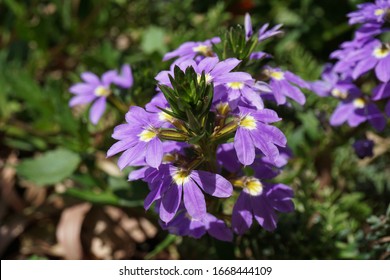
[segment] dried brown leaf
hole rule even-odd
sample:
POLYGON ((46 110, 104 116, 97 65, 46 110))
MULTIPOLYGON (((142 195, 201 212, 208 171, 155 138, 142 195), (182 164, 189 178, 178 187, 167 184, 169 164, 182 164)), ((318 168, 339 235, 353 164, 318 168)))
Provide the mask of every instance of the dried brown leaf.
POLYGON ((58 225, 56 234, 58 242, 62 246, 64 253, 64 259, 83 259, 83 250, 80 237, 81 230, 82 226, 85 216, 91 208, 91 204, 87 203, 83 203, 71 207, 64 210, 62 214, 58 225))

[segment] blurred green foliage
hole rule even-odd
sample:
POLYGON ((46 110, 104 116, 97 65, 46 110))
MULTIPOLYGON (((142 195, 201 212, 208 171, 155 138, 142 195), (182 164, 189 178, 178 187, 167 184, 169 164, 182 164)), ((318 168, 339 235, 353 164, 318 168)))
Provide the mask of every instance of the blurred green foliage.
MULTIPOLYGON (((105 159, 105 151, 114 143, 110 137, 113 126, 125 118, 112 110, 96 128, 88 123, 88 110, 69 110, 69 86, 78 81, 80 72, 88 70, 98 74, 126 63, 131 63, 135 80, 134 87, 121 95, 128 104, 144 105, 155 93, 155 74, 169 66, 169 62, 162 62, 162 55, 186 41, 202 41, 221 34, 226 27, 243 22, 243 14, 248 10, 256 27, 266 22, 284 24, 285 36, 267 43, 266 50, 274 55, 276 63, 308 80, 317 79, 328 56, 342 41, 350 39, 353 28, 347 25, 346 14, 362 1, 271 0, 267 1, 209 1, 177 0, 165 1, 85 0, 53 1, 33 0, 27 1, 5 0, 0 2, 0 157, 4 159, 10 154, 16 152, 19 160, 16 166, 18 181, 24 179, 49 187, 66 179, 72 182, 63 195, 98 205, 112 205, 127 209, 131 208, 142 209, 142 200, 148 189, 142 182, 129 183, 123 174, 112 169, 113 162, 105 159)), ((173 238, 165 232, 160 232, 148 247, 149 258, 157 257, 162 251, 173 252, 183 259, 193 258, 348 259, 389 258, 389 209, 385 215, 390 199, 390 168, 388 139, 378 137, 378 143, 383 146, 381 155, 368 162, 358 160, 351 147, 354 137, 365 133, 367 126, 354 130, 347 127, 330 128, 327 119, 336 105, 334 100, 321 99, 306 91, 308 101, 304 107, 295 106, 277 111, 284 119, 281 129, 285 131, 294 156, 279 180, 295 188, 296 213, 281 216, 278 229, 273 233, 266 232, 259 227, 253 228, 250 233, 228 244, 205 237, 200 241, 184 238, 173 238)), ((151 213, 148 218, 157 225, 157 219, 151 213)), ((46 256, 32 255, 29 259, 40 259, 46 256)))

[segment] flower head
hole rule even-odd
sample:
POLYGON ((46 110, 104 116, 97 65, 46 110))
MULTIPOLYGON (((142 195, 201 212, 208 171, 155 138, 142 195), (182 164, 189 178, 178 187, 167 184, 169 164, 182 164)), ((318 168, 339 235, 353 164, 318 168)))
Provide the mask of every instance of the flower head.
POLYGON ((159 201, 159 213, 161 220, 167 223, 171 221, 175 216, 182 201, 186 210, 193 219, 203 219, 206 215, 206 204, 203 192, 215 197, 223 198, 228 197, 232 194, 232 184, 220 175, 205 171, 199 170, 188 170, 168 165, 163 165, 160 169, 154 173, 152 181, 149 176, 144 179, 149 182, 151 192, 145 200, 145 207, 147 210, 154 201, 159 201))
POLYGON ((309 88, 309 84, 296 75, 288 71, 283 71, 277 68, 267 67, 264 72, 270 79, 269 83, 272 90, 273 97, 274 97, 278 105, 285 104, 287 102, 286 97, 290 98, 302 105, 304 104, 306 100, 305 96, 302 92, 298 87, 305 88, 309 88))
POLYGON ((232 221, 232 227, 237 234, 243 234, 251 227, 253 218, 265 229, 272 232, 276 227, 278 219, 275 210, 282 212, 290 212, 294 210, 294 206, 292 201, 293 193, 292 189, 285 185, 281 184, 270 184, 264 183, 260 180, 254 177, 243 177, 232 182, 235 186, 243 189, 240 194, 233 208, 232 221))
POLYGON ((279 150, 275 145, 283 147, 286 145, 286 139, 283 133, 277 128, 268 124, 281 120, 273 110, 265 109, 258 111, 253 110, 242 107, 240 107, 240 113, 238 117, 238 127, 234 139, 234 145, 239 161, 245 165, 249 165, 253 163, 255 158, 255 148, 258 148, 270 161, 275 162, 279 155, 279 150))
POLYGON ((119 141, 112 146, 107 152, 107 156, 112 156, 118 153, 123 152, 118 161, 118 166, 122 169, 130 165, 141 165, 145 162, 154 168, 158 168, 162 161, 163 153, 163 148, 161 140, 158 137, 159 129, 159 123, 156 119, 153 114, 147 112, 143 109, 134 105, 126 115, 126 124, 118 125, 114 130, 112 137, 119 141))

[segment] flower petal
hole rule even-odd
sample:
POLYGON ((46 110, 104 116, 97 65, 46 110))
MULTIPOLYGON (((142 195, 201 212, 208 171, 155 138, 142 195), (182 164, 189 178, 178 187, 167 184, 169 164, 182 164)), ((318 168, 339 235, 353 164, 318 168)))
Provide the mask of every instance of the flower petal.
POLYGON ((226 198, 232 196, 233 188, 230 182, 220 175, 205 171, 197 170, 191 171, 191 178, 196 182, 199 187, 207 193, 215 197, 226 198))
POLYGON ((160 206, 159 212, 161 220, 167 223, 168 222, 172 220, 176 213, 179 207, 182 197, 182 186, 176 185, 177 184, 172 184, 163 195, 160 206))
POLYGON ((250 196, 246 193, 242 191, 239 196, 233 208, 232 217, 232 227, 234 231, 238 234, 242 235, 243 234, 251 227, 253 218, 251 207, 251 205, 250 196))
POLYGON ((99 120, 103 114, 105 110, 106 106, 106 97, 101 97, 97 99, 91 107, 89 117, 90 115, 90 119, 93 124, 97 124, 99 120))
POLYGON ((163 146, 161 141, 159 138, 155 137, 149 142, 146 151, 146 161, 151 167, 158 168, 160 165, 162 161, 163 155, 163 146))
POLYGON ((235 135, 234 142, 234 147, 236 151, 237 155, 238 158, 241 163, 245 165, 249 165, 253 163, 255 156, 255 148, 249 131, 245 129, 241 128, 238 128, 235 135))
POLYGON ((190 180, 183 186, 184 190, 184 205, 188 212, 190 216, 194 218, 195 219, 203 219, 206 214, 206 204, 204 196, 202 192, 196 184, 191 180, 190 180))

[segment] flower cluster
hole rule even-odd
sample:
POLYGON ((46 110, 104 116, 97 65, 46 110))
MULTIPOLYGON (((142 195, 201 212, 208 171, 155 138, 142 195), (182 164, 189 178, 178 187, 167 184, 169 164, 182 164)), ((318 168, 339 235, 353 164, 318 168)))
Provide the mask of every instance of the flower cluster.
POLYGON ((327 64, 322 75, 322 80, 318 81, 312 83, 311 87, 314 92, 323 97, 330 96, 339 99, 339 104, 330 119, 330 124, 334 126, 338 126, 346 122, 352 127, 356 127, 365 122, 367 122, 378 131, 382 131, 386 125, 386 115, 390 118, 390 46, 389 42, 381 40, 384 34, 390 30, 387 27, 390 17, 390 0, 376 0, 375 3, 366 3, 358 5, 358 10, 348 14, 350 25, 358 23, 362 25, 356 30, 353 40, 341 44, 340 49, 333 52, 330 57, 337 61, 333 64, 327 64), (363 86, 372 84, 373 79, 377 87, 363 86))
POLYGON ((253 32, 250 18, 247 14, 245 21, 245 29, 231 29, 225 38, 215 38, 202 42, 186 42, 177 49, 165 55, 164 60, 175 59, 169 70, 160 72, 156 77, 158 88, 155 96, 144 108, 132 106, 126 115, 126 123, 117 126, 111 136, 118 141, 109 149, 107 155, 112 156, 121 153, 117 164, 122 169, 128 166, 139 167, 129 174, 129 180, 143 180, 148 184, 150 191, 144 202, 145 209, 153 208, 159 215, 161 227, 174 234, 198 238, 207 233, 215 238, 226 241, 232 240, 234 233, 243 234, 252 226, 253 220, 270 232, 276 229, 278 217, 276 212, 289 212, 294 210, 292 188, 279 183, 272 183, 271 179, 277 176, 289 157, 285 134, 273 124, 281 120, 275 111, 265 108, 264 100, 276 101, 278 105, 287 104, 287 97, 303 105, 305 97, 300 88, 309 88, 308 84, 293 73, 263 65, 256 73, 262 80, 257 80, 245 70, 248 63, 257 62, 272 56, 254 49, 263 41, 281 33, 280 25, 268 30, 268 24, 262 26, 257 34, 253 32), (228 200, 234 202, 234 206, 229 208, 223 202, 228 200))
POLYGON ((75 95, 69 102, 70 107, 83 104, 93 103, 90 109, 89 115, 90 121, 96 125, 104 113, 106 108, 107 99, 112 95, 113 91, 112 86, 116 86, 125 89, 132 87, 133 83, 133 77, 130 65, 122 65, 121 71, 114 70, 110 70, 104 73, 101 78, 90 72, 85 72, 81 74, 82 82, 74 85, 70 87, 69 91, 75 95))

